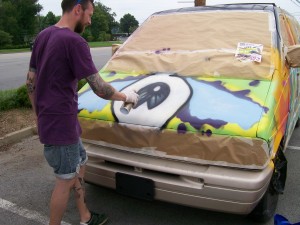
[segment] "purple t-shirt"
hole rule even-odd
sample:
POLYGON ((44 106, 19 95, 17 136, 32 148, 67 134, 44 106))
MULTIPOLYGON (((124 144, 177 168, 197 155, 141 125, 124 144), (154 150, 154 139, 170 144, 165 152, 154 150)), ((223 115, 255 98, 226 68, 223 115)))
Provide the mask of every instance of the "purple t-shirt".
POLYGON ((77 143, 81 133, 81 129, 77 118, 78 106, 77 84, 79 80, 98 72, 93 62, 88 44, 80 35, 66 28, 60 28, 51 26, 40 33, 37 37, 34 45, 30 62, 30 67, 36 69, 36 94, 35 98, 36 110, 38 117, 38 128, 40 140, 43 144, 58 145, 68 145, 77 143))

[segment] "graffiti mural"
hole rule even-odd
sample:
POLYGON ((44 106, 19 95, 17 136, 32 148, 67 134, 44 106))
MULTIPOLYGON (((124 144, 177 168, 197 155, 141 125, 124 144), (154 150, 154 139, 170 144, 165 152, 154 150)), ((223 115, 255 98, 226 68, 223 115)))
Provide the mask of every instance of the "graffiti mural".
MULTIPOLYGON (((258 101, 255 100, 255 91, 261 82, 252 81, 244 87, 248 88, 246 89, 235 91, 227 87, 229 81, 210 81, 186 77, 175 74, 153 74, 135 77, 130 76, 124 79, 117 79, 110 84, 119 91, 134 90, 140 95, 137 105, 132 109, 128 115, 121 113, 122 102, 113 102, 111 108, 111 114, 114 115, 115 121, 132 124, 161 128, 165 126, 171 128, 173 123, 178 119, 177 125, 182 127, 184 123, 189 123, 187 131, 193 131, 203 129, 205 125, 210 126, 216 129, 220 129, 229 124, 234 124, 244 130, 249 130, 258 123, 263 115, 268 112, 268 108, 264 106, 258 101), (253 86, 253 82, 258 84, 253 86)), ((101 99, 89 89, 80 94, 79 103, 79 110, 87 111, 90 113, 104 111, 112 102, 101 99)))

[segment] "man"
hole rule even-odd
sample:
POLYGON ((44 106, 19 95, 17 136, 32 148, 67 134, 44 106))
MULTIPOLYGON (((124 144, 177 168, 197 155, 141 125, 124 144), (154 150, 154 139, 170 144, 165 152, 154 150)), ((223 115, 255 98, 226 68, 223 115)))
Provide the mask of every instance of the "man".
POLYGON ((63 12, 62 18, 57 24, 46 29, 37 36, 33 49, 30 64, 30 68, 27 77, 27 88, 33 109, 37 116, 37 121, 40 140, 44 145, 44 155, 50 166, 53 167, 56 177, 56 182, 52 195, 50 205, 50 225, 60 225, 67 206, 70 193, 73 189, 75 192, 77 207, 80 213, 81 225, 98 225, 103 224, 107 221, 107 217, 103 214, 99 214, 89 211, 85 203, 84 176, 85 166, 87 159, 85 150, 80 139, 81 129, 77 117, 78 106, 77 85, 78 80, 85 78, 91 87, 95 94, 102 98, 110 100, 123 101, 136 104, 138 100, 138 95, 133 91, 126 93, 121 93, 117 91, 110 85, 102 80, 95 67, 87 43, 79 34, 83 32, 86 26, 90 25, 94 7, 93 0, 63 0, 61 4, 63 12))

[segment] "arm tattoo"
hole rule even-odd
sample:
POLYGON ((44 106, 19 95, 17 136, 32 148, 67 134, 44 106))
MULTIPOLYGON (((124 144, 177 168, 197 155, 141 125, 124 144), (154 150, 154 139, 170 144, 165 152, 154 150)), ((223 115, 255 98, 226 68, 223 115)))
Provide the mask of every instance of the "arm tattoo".
POLYGON ((34 90, 35 90, 34 79, 34 74, 33 72, 29 72, 28 71, 26 84, 27 88, 28 94, 33 94, 34 90))
POLYGON ((116 90, 109 84, 104 81, 97 73, 86 78, 87 80, 87 81, 94 92, 96 94, 100 97, 109 100, 115 94, 116 90))

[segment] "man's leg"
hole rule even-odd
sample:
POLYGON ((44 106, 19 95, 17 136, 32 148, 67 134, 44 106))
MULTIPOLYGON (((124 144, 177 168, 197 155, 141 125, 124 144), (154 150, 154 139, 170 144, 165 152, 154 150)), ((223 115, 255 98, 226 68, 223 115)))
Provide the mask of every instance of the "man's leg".
POLYGON ((77 207, 79 211, 81 220, 81 224, 87 225, 88 224, 98 225, 102 225, 106 223, 108 221, 108 217, 104 214, 99 214, 94 212, 90 212, 87 207, 86 205, 85 198, 85 185, 84 180, 85 166, 84 164, 80 166, 80 171, 76 179, 74 190, 75 190, 76 201, 77 207))
POLYGON ((77 207, 79 211, 81 221, 84 222, 86 222, 90 220, 91 216, 90 212, 87 207, 86 205, 85 196, 85 184, 84 180, 85 166, 81 166, 80 169, 80 171, 77 177, 76 176, 75 186, 74 191, 75 189, 75 194, 77 207))
POLYGON ((56 177, 56 182, 55 187, 52 194, 50 205, 50 221, 49 225, 60 225, 65 211, 66 209, 69 198, 70 193, 74 186, 77 179, 75 178, 74 178, 70 180, 65 180, 57 178, 56 177))

